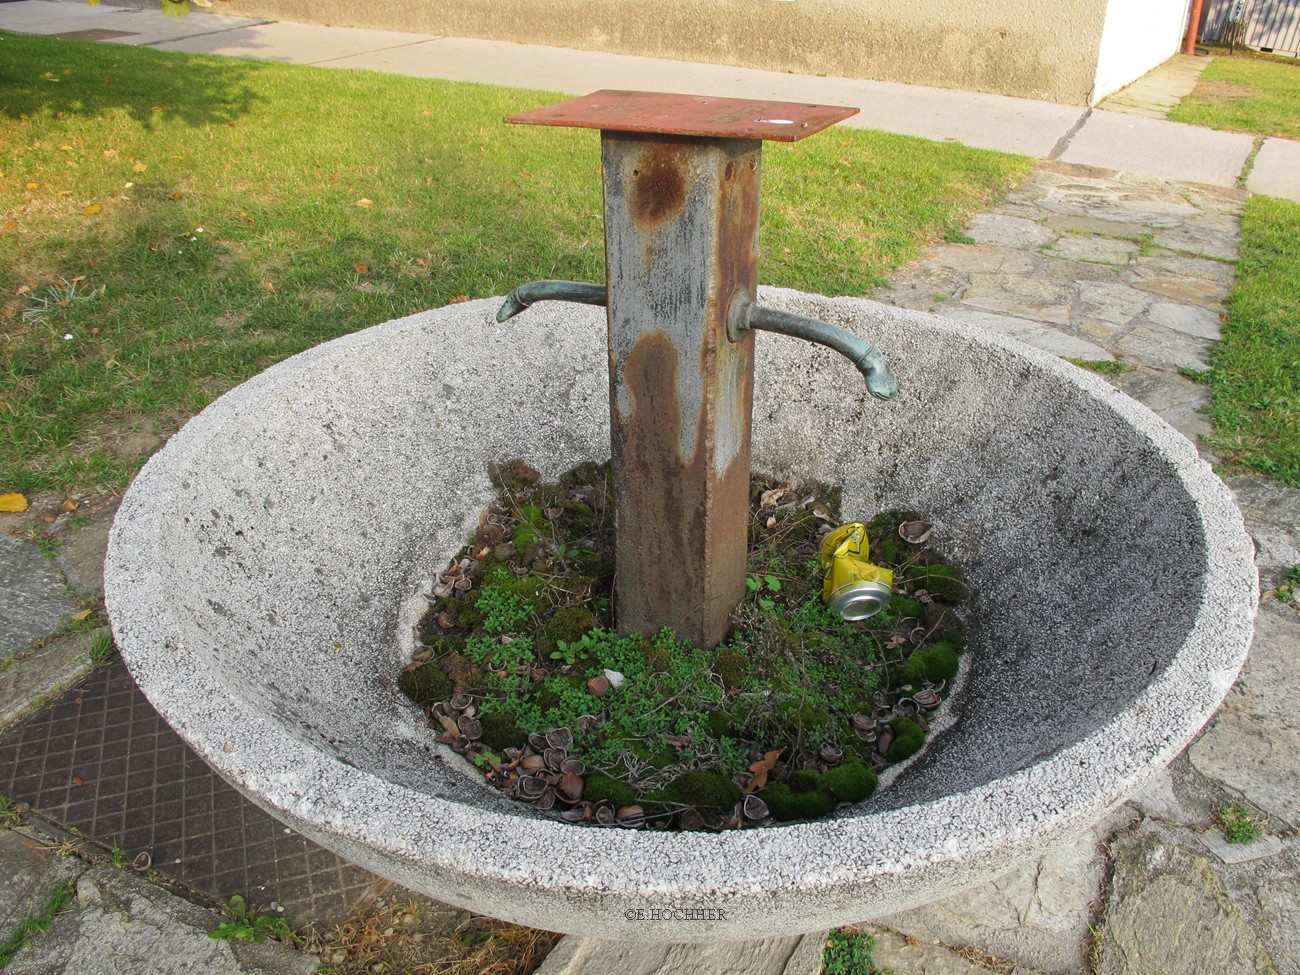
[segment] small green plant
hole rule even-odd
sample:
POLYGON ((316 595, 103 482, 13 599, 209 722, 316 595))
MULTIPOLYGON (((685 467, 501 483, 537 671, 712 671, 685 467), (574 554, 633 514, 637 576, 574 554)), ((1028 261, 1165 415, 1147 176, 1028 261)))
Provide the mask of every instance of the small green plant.
POLYGON ((241 895, 236 894, 231 897, 228 903, 230 912, 235 920, 226 922, 208 933, 210 938, 231 941, 245 941, 255 943, 261 943, 271 938, 290 945, 296 936, 284 918, 259 915, 250 909, 241 895))
POLYGON ((107 630, 101 630, 94 635, 88 654, 92 663, 97 666, 105 664, 112 658, 116 651, 116 647, 111 633, 107 630))
POLYGON ((947 231, 944 238, 946 242, 959 244, 972 245, 976 243, 975 239, 963 231, 958 229, 947 231))
POLYGON ((1294 604, 1300 602, 1300 565, 1297 565, 1281 577, 1274 589, 1275 597, 1280 600, 1294 604))
POLYGON ((487 586, 479 593, 476 606, 484 615, 483 629, 490 634, 502 634, 514 631, 527 620, 529 613, 518 594, 512 591, 494 586, 487 586))
POLYGON ((830 931, 823 950, 822 963, 822 975, 888 975, 875 967, 873 960, 874 937, 861 933, 853 928, 843 928, 830 931))
POLYGON ((1213 375, 1213 370, 1209 369, 1203 370, 1184 366, 1177 369, 1181 376, 1199 384, 1205 385, 1209 384, 1213 375))
POLYGON ((1262 834, 1262 829, 1258 818, 1250 808, 1241 803, 1228 803, 1221 806, 1218 812, 1218 820, 1228 843, 1247 845, 1256 842, 1262 834))
POLYGON ((5 968, 15 955, 34 934, 48 930, 55 916, 73 902, 74 880, 67 880, 52 889, 40 911, 34 914, 30 913, 0 944, 0 971, 5 968))
POLYGON ((5 828, 16 824, 19 820, 18 814, 14 810, 14 805, 11 799, 2 793, 0 793, 0 828, 5 828))
POLYGON ((1110 376, 1119 375, 1132 371, 1133 367, 1126 363, 1119 361, 1107 361, 1089 360, 1065 357, 1067 361, 1083 369, 1102 375, 1110 376))
POLYGON ((127 865, 127 859, 124 851, 118 846, 114 845, 111 850, 111 858, 113 866, 123 870, 127 865))
POLYGON ((746 579, 747 590, 756 596, 759 606, 765 610, 771 610, 777 605, 773 595, 780 592, 782 587, 780 579, 770 573, 762 576, 749 575, 746 579))

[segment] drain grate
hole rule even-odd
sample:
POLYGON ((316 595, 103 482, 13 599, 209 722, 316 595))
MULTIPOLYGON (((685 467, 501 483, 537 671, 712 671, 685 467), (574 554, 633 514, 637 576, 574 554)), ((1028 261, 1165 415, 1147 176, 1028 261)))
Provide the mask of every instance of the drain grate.
POLYGON ((156 870, 224 901, 237 892, 263 911, 276 901, 292 925, 331 926, 389 883, 288 830, 217 777, 153 710, 119 658, 0 738, 0 792, 17 802, 25 802, 45 817, 123 851, 128 862, 141 852, 149 852, 156 870))

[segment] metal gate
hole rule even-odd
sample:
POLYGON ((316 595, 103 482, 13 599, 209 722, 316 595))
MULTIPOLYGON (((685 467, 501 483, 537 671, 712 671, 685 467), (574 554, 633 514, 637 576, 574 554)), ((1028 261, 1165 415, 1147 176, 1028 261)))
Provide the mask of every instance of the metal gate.
POLYGON ((1249 47, 1281 54, 1300 56, 1300 0, 1210 0, 1205 5, 1199 37, 1206 42, 1228 44, 1243 44, 1249 47))

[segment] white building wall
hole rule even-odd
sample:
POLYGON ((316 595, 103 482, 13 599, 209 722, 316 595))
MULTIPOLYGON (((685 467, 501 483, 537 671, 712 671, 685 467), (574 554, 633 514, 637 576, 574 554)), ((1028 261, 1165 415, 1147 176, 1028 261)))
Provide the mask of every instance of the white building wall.
POLYGON ((1184 39, 1190 0, 1108 0, 1099 51, 1096 78, 1091 99, 1093 104, 1129 84, 1176 53, 1184 39))

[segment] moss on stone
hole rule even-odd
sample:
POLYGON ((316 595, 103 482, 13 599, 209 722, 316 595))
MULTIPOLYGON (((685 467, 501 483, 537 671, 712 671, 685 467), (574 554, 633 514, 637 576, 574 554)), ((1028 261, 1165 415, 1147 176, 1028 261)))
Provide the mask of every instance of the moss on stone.
POLYGON ((965 639, 959 634, 953 634, 933 644, 916 651, 907 661, 902 670, 901 680, 904 685, 909 684, 918 690, 923 682, 937 683, 954 678, 959 670, 959 660, 957 650, 965 639))
POLYGON ((910 618, 920 621, 925 618, 925 606, 919 601, 903 594, 895 593, 892 597, 887 609, 891 619, 898 620, 910 618))
POLYGON ((398 683, 399 689, 416 704, 426 707, 445 699, 453 693, 452 681, 435 661, 430 661, 412 670, 404 672, 399 678, 398 683))
POLYGON ((894 735, 894 740, 890 743, 887 753, 887 758, 893 762, 898 762, 910 757, 920 750, 925 742, 925 735, 918 724, 910 718, 900 717, 890 722, 890 727, 894 735))
POLYGON ((858 802, 872 795, 878 786, 878 778, 874 770, 857 761, 849 761, 830 769, 822 775, 822 784, 839 802, 858 802))

